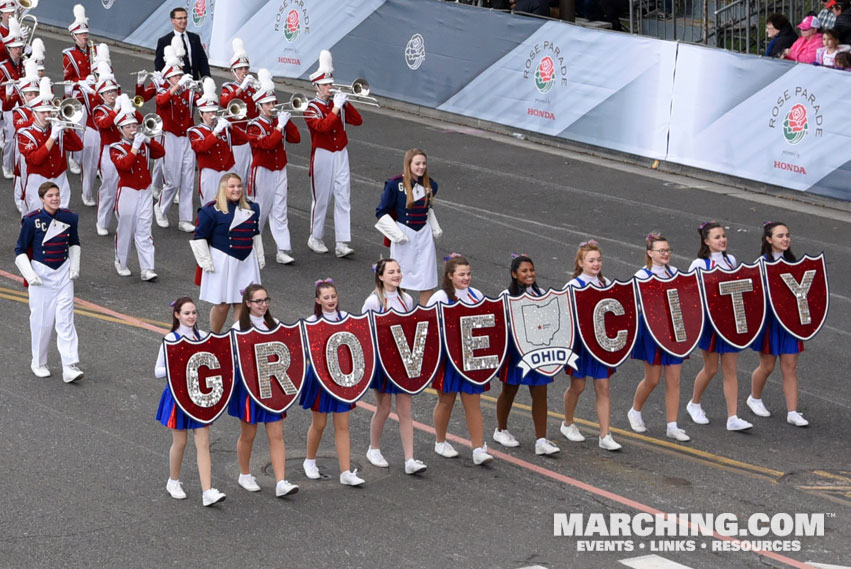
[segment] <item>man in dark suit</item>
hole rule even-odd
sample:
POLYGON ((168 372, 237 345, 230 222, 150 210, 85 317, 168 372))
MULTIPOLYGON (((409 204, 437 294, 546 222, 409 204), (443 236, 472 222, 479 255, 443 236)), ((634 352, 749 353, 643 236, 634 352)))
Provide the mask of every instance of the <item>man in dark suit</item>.
POLYGON ((156 50, 155 63, 155 70, 162 70, 165 64, 164 57, 164 47, 170 45, 174 36, 179 36, 184 45, 186 53, 184 60, 184 72, 191 75, 196 80, 210 76, 210 72, 207 55, 201 43, 200 37, 194 33, 186 31, 187 23, 187 11, 183 8, 176 8, 170 11, 170 16, 173 27, 173 31, 159 38, 156 50))

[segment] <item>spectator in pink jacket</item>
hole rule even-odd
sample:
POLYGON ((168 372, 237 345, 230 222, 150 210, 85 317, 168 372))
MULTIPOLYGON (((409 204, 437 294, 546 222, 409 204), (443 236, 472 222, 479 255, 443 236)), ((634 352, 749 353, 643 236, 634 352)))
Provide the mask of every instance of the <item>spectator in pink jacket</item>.
POLYGON ((797 27, 801 30, 801 36, 791 47, 784 51, 783 58, 809 64, 816 62, 816 54, 818 49, 823 46, 823 43, 820 31, 820 22, 816 16, 806 16, 797 27))

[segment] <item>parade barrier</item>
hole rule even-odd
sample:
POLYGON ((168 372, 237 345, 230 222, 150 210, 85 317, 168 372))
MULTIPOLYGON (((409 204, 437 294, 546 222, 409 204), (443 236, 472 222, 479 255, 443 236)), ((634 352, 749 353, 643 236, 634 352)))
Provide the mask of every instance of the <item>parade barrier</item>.
MULTIPOLYGON (((563 139, 851 201, 851 149, 842 130, 851 120, 851 109, 841 98, 851 86, 851 74, 686 44, 593 29, 432 0, 186 0, 153 7, 121 0, 104 0, 87 6, 92 33, 151 48, 169 29, 168 10, 185 6, 189 16, 188 29, 201 35, 213 65, 228 66, 233 37, 243 38, 254 69, 266 68, 279 77, 306 79, 323 48, 334 52, 335 78, 344 84, 365 76, 377 95, 563 139)), ((45 22, 64 27, 76 0, 55 0, 33 12, 45 22)))
POLYGON ((817 334, 826 320, 829 303, 828 281, 823 254, 790 263, 783 260, 768 262, 763 259, 728 271, 721 268, 676 274, 672 277, 615 282, 604 288, 551 290, 542 296, 484 298, 473 306, 458 302, 418 308, 406 314, 391 312, 348 316, 339 321, 301 321, 266 331, 251 330, 209 335, 200 341, 163 339, 169 386, 180 408, 196 421, 211 422, 226 408, 236 381, 241 381, 255 403, 272 412, 283 413, 297 400, 307 373, 313 373, 325 391, 338 400, 350 404, 361 398, 369 388, 373 375, 379 371, 406 393, 419 394, 441 371, 441 361, 454 367, 465 380, 481 386, 491 381, 504 365, 510 341, 517 347, 524 375, 532 369, 553 377, 567 365, 576 368, 575 344, 578 339, 594 359, 609 367, 618 367, 630 356, 640 326, 644 325, 663 350, 682 358, 694 349, 706 326, 732 345, 742 349, 752 344, 767 325, 778 325, 800 340, 809 340, 817 334))

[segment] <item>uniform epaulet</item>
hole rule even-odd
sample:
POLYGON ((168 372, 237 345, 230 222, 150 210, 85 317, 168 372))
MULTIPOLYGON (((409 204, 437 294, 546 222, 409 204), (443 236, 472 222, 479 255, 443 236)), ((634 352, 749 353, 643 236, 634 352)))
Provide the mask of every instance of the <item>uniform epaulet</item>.
POLYGON ((404 176, 403 174, 398 174, 400 175, 395 176, 388 181, 393 182, 394 182, 402 180, 404 176))
POLYGON ((74 47, 70 47, 62 50, 62 53, 70 56, 74 49, 74 47))
POLYGON ((33 217, 41 213, 42 210, 41 209, 37 209, 37 210, 31 212, 23 216, 25 218, 33 217))
POLYGON ((208 202, 202 207, 206 207, 211 206, 216 204, 216 200, 212 200, 208 202))

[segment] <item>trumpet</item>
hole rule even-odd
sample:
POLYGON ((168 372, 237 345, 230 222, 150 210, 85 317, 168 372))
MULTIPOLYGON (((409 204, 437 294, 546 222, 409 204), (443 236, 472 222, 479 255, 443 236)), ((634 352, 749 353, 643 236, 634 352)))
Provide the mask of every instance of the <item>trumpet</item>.
POLYGON ((144 116, 138 132, 140 132, 150 138, 159 137, 162 133, 163 122, 161 117, 155 113, 149 113, 144 116))
POLYGON ((367 80, 363 78, 357 78, 350 84, 339 84, 335 83, 331 86, 336 88, 331 90, 334 93, 338 92, 345 93, 350 100, 362 104, 380 107, 376 98, 369 96, 370 90, 370 86, 367 80))
POLYGON ((132 105, 138 108, 142 107, 145 103, 144 97, 140 96, 135 96, 132 100, 132 105))
POLYGON ((240 99, 235 98, 229 102, 226 108, 217 111, 216 116, 218 117, 236 121, 240 121, 246 118, 247 114, 247 104, 240 99))
POLYGON ((73 98, 67 98, 56 104, 58 98, 53 101, 57 116, 48 118, 48 122, 60 123, 66 128, 83 129, 87 127, 83 124, 79 124, 85 114, 81 103, 77 100, 73 98))
POLYGON ((274 110, 277 112, 285 111, 290 113, 291 115, 299 117, 304 117, 308 110, 308 105, 309 101, 306 95, 302 93, 297 92, 292 94, 288 102, 278 104, 274 106, 274 110))
POLYGON ((194 80, 189 82, 185 85, 185 89, 186 89, 198 92, 203 92, 203 82, 200 80, 194 80))

